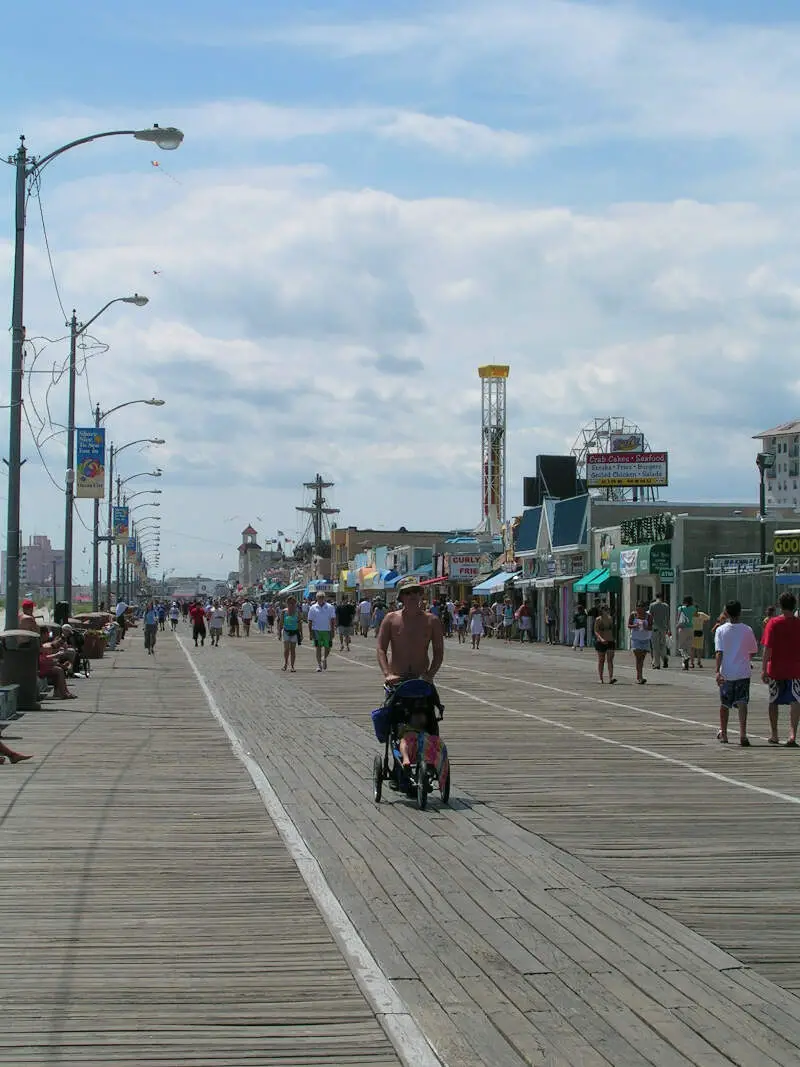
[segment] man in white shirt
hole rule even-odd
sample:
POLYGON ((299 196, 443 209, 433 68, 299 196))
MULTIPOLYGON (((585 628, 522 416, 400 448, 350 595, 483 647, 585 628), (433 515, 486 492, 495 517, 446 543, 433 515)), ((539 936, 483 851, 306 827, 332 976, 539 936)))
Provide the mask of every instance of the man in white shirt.
POLYGON ((728 621, 717 628, 715 635, 716 665, 717 671, 716 680, 720 690, 720 728, 716 738, 722 743, 728 743, 727 730, 730 710, 735 706, 738 710, 740 733, 740 746, 745 747, 751 746, 746 731, 751 675, 751 660, 758 650, 756 638, 750 626, 741 622, 741 602, 731 601, 724 606, 728 621))
POLYGON ((243 625, 244 635, 245 637, 249 637, 250 633, 250 626, 254 613, 254 609, 252 604, 249 600, 245 600, 241 608, 241 617, 243 625))
POLYGON ((211 645, 215 647, 219 647, 219 642, 223 631, 226 614, 224 607, 216 600, 213 605, 208 611, 209 629, 211 640, 211 645))
POLYGON ((362 637, 367 637, 369 632, 370 623, 372 612, 372 608, 370 600, 364 596, 358 606, 360 631, 362 637))
POLYGON ((316 595, 316 603, 311 606, 308 613, 308 622, 311 635, 316 650, 317 672, 327 670, 328 658, 335 634, 336 620, 336 612, 334 606, 326 602, 326 594, 320 591, 316 595))

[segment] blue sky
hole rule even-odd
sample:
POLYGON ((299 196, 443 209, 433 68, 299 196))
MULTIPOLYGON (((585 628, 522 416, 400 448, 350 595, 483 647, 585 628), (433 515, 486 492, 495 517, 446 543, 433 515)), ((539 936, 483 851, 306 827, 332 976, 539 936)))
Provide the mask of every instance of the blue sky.
MULTIPOLYGON (((136 396, 164 395, 165 408, 127 408, 108 429, 120 441, 154 434, 168 439, 158 453, 127 452, 125 464, 163 465, 164 565, 224 574, 235 563, 236 530, 251 520, 264 533, 294 527, 301 482, 320 470, 334 481, 343 520, 361 525, 471 526, 479 507, 479 362, 509 361, 509 486, 513 511, 537 453, 568 450, 587 419, 624 414, 671 456, 671 498, 749 499, 756 494, 751 433, 797 415, 798 211, 800 104, 800 12, 787 2, 574 3, 539 0, 403 3, 164 3, 63 5, 52 0, 5 12, 0 55, 9 91, 0 104, 0 130, 8 153, 23 129, 35 154, 97 129, 177 123, 187 134, 181 151, 166 156, 122 138, 69 153, 46 170, 41 199, 63 303, 87 318, 112 297, 138 290, 152 298, 146 309, 114 308, 92 331, 109 352, 93 355, 78 395, 105 408, 136 396)), ((29 336, 62 337, 63 319, 49 274, 37 201, 29 211, 26 319, 29 336)), ((23 531, 61 537, 61 502, 29 439, 23 498, 23 531)), ((11 171, 1 188, 0 301, 10 306, 11 171)), ((55 481, 63 479, 63 437, 41 448, 55 481)), ((60 341, 43 347, 40 367, 63 361, 66 346, 60 341)), ((43 410, 45 375, 31 384, 30 412, 43 410)), ((47 396, 55 413, 66 408, 65 384, 59 379, 47 396)), ((40 442, 48 435, 32 413, 33 430, 40 442)))

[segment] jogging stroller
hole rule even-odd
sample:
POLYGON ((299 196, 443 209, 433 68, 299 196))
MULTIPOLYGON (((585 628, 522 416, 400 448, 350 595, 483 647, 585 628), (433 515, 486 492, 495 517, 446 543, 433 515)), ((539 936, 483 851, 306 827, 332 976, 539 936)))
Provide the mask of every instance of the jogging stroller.
POLYGON ((416 798, 420 811, 426 808, 428 795, 437 783, 443 804, 449 803, 451 783, 450 768, 446 748, 439 736, 439 725, 444 715, 444 709, 434 685, 419 678, 400 683, 397 687, 386 686, 386 698, 383 706, 372 713, 373 725, 378 741, 385 746, 383 755, 376 755, 373 762, 374 802, 379 803, 382 796, 383 781, 388 781, 390 789, 416 798), (403 765, 404 749, 411 760, 410 766, 403 765))

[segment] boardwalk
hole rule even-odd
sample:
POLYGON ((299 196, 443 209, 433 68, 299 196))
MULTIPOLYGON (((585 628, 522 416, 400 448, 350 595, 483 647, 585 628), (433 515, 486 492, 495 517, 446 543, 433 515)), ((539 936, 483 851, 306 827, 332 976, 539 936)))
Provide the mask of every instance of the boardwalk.
POLYGON ((689 1064, 796 1065, 800 1060, 800 953, 793 921, 798 846, 796 753, 759 744, 755 717, 750 751, 716 744, 713 677, 664 672, 645 687, 635 687, 624 655, 617 688, 599 687, 591 653, 494 647, 475 655, 448 642, 448 665, 441 677, 457 799, 453 811, 420 813, 397 798, 375 811, 369 799, 369 768, 375 744, 364 724, 380 693, 372 640, 358 643, 351 657, 334 656, 329 673, 317 675, 305 646, 295 677, 278 673, 277 641, 254 637, 196 658, 239 734, 247 738, 375 953, 451 1064, 689 1064), (272 726, 268 742, 263 727, 265 710, 272 726))
MULTIPOLYGON (((452 808, 422 812, 394 794, 376 809, 368 780, 376 744, 365 724, 380 695, 373 640, 359 641, 351 657, 334 656, 328 673, 317 675, 305 644, 294 677, 279 672, 278 641, 258 636, 195 650, 182 626, 179 637, 247 763, 264 769, 283 823, 296 828, 378 966, 448 1067, 731 1067, 795 1067, 800 1060, 800 957, 791 918, 798 845, 796 753, 756 744, 749 751, 714 743, 713 681, 670 672, 639 688, 622 660, 620 686, 599 688, 589 653, 488 646, 477 655, 449 644, 441 682, 455 785, 452 808)), ((214 718, 178 641, 162 634, 155 664, 136 647, 104 663, 78 702, 23 719, 24 744, 39 756, 35 764, 0 770, 4 862, 0 870, 5 960, 0 1064, 332 1065, 400 1063, 378 1022, 375 988, 366 1002, 347 962, 362 976, 363 953, 338 948, 241 763, 214 718)))
POLYGON ((75 684, 81 699, 27 715, 10 733, 37 759, 25 765, 0 767, 2 999, 1 1065, 206 1066, 399 1064, 247 776, 209 712, 187 663, 173 639, 161 634, 158 662, 148 661, 136 640, 128 650, 102 661, 91 680, 75 684))

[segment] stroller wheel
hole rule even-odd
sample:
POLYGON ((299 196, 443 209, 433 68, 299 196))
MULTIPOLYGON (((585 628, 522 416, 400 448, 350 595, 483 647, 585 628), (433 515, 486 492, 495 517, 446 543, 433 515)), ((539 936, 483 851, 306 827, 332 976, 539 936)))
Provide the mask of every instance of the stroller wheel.
POLYGON ((417 766, 417 805, 420 810, 425 810, 427 805, 427 797, 429 789, 429 779, 427 769, 424 763, 420 762, 417 766))
POLYGON ((376 803, 380 802, 382 795, 383 773, 383 761, 381 755, 375 755, 373 763, 373 787, 374 799, 376 803))
POLYGON ((442 791, 441 796, 442 803, 446 805, 449 804, 451 784, 452 770, 450 767, 444 788, 442 791))

